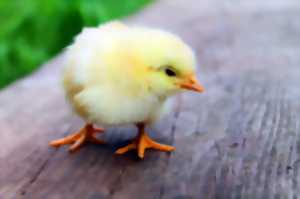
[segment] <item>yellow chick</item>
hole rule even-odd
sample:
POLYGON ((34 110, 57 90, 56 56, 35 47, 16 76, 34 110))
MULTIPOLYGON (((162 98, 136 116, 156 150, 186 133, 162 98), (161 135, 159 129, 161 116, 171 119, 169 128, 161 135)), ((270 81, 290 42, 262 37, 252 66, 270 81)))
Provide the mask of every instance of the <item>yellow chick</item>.
POLYGON ((166 105, 166 99, 171 96, 185 89, 202 92, 203 88, 196 79, 196 63, 194 53, 181 39, 171 33, 156 29, 141 27, 129 27, 118 21, 114 21, 95 28, 86 28, 76 37, 75 41, 67 50, 64 78, 64 86, 67 98, 71 104, 75 112, 86 121, 86 125, 78 132, 58 140, 50 142, 51 146, 58 147, 67 144, 71 144, 70 151, 75 151, 86 141, 102 144, 105 142, 96 138, 95 133, 104 131, 104 129, 93 128, 93 124, 105 127, 128 124, 135 124, 138 129, 138 135, 130 144, 117 150, 116 154, 123 154, 130 150, 136 149, 139 157, 143 159, 145 149, 150 148, 165 151, 174 151, 174 147, 158 143, 151 139, 145 131, 145 126, 159 119, 166 105))

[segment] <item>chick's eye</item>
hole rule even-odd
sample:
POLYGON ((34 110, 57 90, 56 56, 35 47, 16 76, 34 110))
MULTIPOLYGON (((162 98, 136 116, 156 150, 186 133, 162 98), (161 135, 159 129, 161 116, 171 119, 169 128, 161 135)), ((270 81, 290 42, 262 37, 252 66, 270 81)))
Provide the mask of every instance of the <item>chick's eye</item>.
POLYGON ((168 68, 167 69, 166 67, 165 72, 168 76, 172 77, 176 76, 176 74, 172 69, 168 68))

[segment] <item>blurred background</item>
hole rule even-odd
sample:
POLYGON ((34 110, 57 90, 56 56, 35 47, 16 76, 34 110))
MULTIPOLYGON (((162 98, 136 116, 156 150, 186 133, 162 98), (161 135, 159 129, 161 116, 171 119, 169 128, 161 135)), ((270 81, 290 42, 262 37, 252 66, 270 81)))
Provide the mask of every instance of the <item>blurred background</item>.
POLYGON ((22 1, 18 0, 1 0, 0 5, 0 89, 17 79, 33 71, 44 62, 55 55, 71 42, 75 35, 79 33, 83 26, 94 26, 112 19, 117 18, 131 14, 140 9, 152 0, 49 0, 45 1, 31 0, 22 1))

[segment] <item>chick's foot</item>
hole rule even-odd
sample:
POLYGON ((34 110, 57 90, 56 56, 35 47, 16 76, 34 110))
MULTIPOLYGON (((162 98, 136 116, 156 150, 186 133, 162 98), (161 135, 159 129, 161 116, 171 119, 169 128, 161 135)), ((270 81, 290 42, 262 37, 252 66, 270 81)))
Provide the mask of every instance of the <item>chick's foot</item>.
POLYGON ((154 149, 167 152, 175 150, 175 147, 158 143, 153 140, 146 134, 144 125, 137 125, 139 132, 138 136, 133 140, 133 142, 126 146, 118 149, 115 153, 118 154, 123 154, 131 150, 136 149, 140 158, 144 158, 144 154, 146 149, 154 149))
POLYGON ((73 152, 77 150, 86 142, 91 142, 97 144, 105 144, 105 142, 96 138, 95 134, 98 133, 102 132, 105 130, 101 128, 96 128, 91 124, 86 124, 84 127, 77 132, 73 134, 60 139, 56 140, 50 142, 49 145, 53 147, 59 147, 63 145, 70 144, 71 144, 70 149, 69 147, 69 152, 73 152))

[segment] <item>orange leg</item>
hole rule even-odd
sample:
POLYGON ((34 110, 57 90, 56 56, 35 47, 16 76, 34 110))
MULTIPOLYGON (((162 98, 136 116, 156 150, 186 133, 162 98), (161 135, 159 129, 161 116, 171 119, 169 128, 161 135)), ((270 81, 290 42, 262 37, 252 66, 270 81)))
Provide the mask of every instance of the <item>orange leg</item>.
POLYGON ((105 142, 96 138, 95 134, 104 131, 104 129, 100 128, 94 128, 92 124, 86 124, 84 127, 77 132, 73 134, 60 139, 56 140, 50 142, 49 145, 53 147, 59 147, 63 145, 70 144, 71 144, 70 148, 69 149, 70 152, 73 152, 79 149, 85 142, 89 141, 93 143, 100 144, 104 144, 105 142))
POLYGON ((142 159, 144 156, 145 150, 148 148, 150 148, 162 151, 171 151, 175 150, 175 147, 158 143, 153 140, 146 134, 145 129, 145 125, 143 124, 137 124, 138 131, 138 135, 133 141, 133 142, 126 146, 118 149, 115 153, 118 154, 123 154, 131 150, 136 149, 138 153, 138 156, 142 159))

